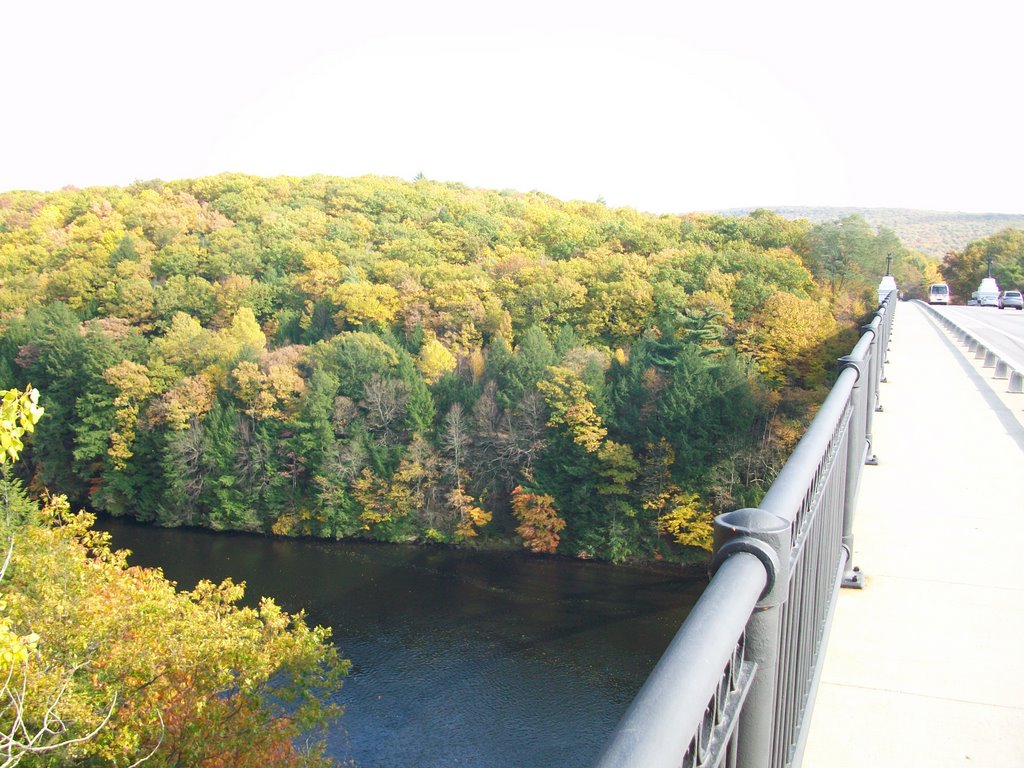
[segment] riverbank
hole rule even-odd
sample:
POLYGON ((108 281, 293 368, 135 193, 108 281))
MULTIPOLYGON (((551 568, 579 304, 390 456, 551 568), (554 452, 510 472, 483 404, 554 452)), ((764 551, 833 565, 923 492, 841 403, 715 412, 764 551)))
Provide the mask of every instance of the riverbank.
POLYGON ((336 539, 311 536, 283 536, 279 534, 232 530, 215 530, 205 526, 163 526, 138 520, 129 516, 116 516, 103 513, 91 512, 97 516, 98 527, 104 528, 103 521, 110 521, 125 525, 164 530, 194 531, 219 536, 249 537, 272 540, 330 544, 332 543, 407 548, 435 549, 443 551, 510 554, 530 559, 570 562, 599 562, 619 568, 670 572, 689 578, 706 580, 711 562, 711 553, 693 548, 667 556, 614 562, 592 558, 580 558, 558 553, 551 554, 530 552, 522 546, 521 541, 510 536, 485 535, 456 542, 413 540, 406 542, 385 542, 366 537, 351 537, 336 539))

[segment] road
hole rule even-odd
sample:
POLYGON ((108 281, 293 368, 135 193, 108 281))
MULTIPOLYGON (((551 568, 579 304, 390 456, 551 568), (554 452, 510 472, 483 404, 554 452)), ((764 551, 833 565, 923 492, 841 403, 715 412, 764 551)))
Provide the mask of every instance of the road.
POLYGON ((937 311, 946 316, 972 335, 985 347, 995 352, 1016 370, 1024 371, 1024 311, 1009 309, 1000 310, 994 307, 956 306, 936 306, 937 311))

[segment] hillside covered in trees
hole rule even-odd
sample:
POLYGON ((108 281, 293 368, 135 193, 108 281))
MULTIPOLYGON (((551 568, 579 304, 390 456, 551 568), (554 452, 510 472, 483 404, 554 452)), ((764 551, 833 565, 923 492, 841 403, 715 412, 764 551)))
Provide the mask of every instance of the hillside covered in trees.
POLYGON ((422 180, 226 176, 48 193, 0 193, 0 386, 39 388, 47 411, 22 464, 28 489, 54 488, 92 509, 158 523, 332 538, 363 537, 389 541, 466 541, 475 537, 538 551, 617 560, 672 556, 678 545, 707 546, 711 513, 757 501, 826 385, 858 319, 871 309, 885 254, 893 254, 900 285, 925 284, 935 267, 905 251, 892 230, 874 230, 858 216, 818 225, 760 210, 736 219, 713 215, 659 216, 530 194, 472 189, 422 180))
MULTIPOLYGON (((1024 214, 998 213, 970 213, 891 208, 852 208, 772 207, 774 212, 787 219, 805 219, 813 223, 824 223, 858 216, 875 228, 884 228, 893 231, 906 248, 915 250, 940 260, 951 252, 961 251, 970 243, 988 237, 1005 228, 1024 228, 1024 214)), ((749 214, 750 209, 736 209, 722 214, 734 216, 749 214)))

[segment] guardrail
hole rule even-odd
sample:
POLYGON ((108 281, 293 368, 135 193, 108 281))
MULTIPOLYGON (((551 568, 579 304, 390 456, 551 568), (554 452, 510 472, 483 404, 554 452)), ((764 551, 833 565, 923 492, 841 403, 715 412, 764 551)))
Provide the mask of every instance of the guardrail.
POLYGON ((1024 393, 1024 364, 1016 360, 1014 355, 1002 350, 990 343, 983 343, 949 317, 940 312, 934 307, 924 302, 916 302, 929 310, 932 317, 938 320, 955 338, 966 346, 968 352, 975 352, 975 359, 983 359, 983 367, 994 367, 993 379, 1008 379, 1008 393, 1024 393))
POLYGON ((876 462, 872 439, 872 417, 882 409, 879 396, 897 296, 893 291, 883 301, 850 354, 840 359, 837 382, 758 508, 735 510, 715 519, 715 554, 710 583, 620 722, 594 768, 712 768, 781 768, 800 765, 824 655, 824 649, 839 586, 862 586, 860 570, 851 564, 853 512, 864 465, 876 462))

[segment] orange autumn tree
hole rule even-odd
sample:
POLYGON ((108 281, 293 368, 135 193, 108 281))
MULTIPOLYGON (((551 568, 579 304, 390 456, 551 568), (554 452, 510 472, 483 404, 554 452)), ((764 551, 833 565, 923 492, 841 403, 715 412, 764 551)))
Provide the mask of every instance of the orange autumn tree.
POLYGON ((515 531, 523 538, 525 547, 534 553, 555 554, 560 541, 559 532, 566 527, 566 521, 559 517, 553 505, 553 498, 545 494, 535 494, 524 491, 521 486, 517 486, 512 492, 512 505, 513 513, 520 524, 515 531))

